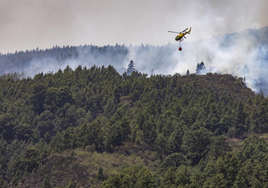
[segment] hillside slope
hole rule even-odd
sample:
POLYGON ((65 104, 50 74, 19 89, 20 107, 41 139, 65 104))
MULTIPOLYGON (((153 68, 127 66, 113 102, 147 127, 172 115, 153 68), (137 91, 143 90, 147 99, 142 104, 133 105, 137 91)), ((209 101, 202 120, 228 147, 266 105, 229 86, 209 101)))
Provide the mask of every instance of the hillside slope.
MULTIPOLYGON (((166 76, 157 75, 149 77, 135 71, 131 76, 121 75, 111 66, 101 68, 94 66, 89 69, 79 66, 74 70, 68 67, 55 73, 39 74, 31 78, 13 80, 12 75, 0 77, 0 99, 1 167, 0 186, 5 187, 34 187, 49 185, 61 187, 70 185, 87 187, 91 185, 106 187, 152 187, 193 186, 197 184, 203 186, 218 182, 219 177, 227 187, 238 184, 238 179, 249 161, 254 165, 252 160, 260 157, 260 152, 266 155, 267 144, 265 140, 253 136, 233 153, 228 142, 228 138, 243 139, 251 134, 268 133, 267 99, 260 95, 256 95, 243 83, 243 79, 227 75, 214 74, 181 76, 180 75, 166 76), (236 170, 221 166, 215 167, 218 171, 208 171, 211 164, 230 165, 234 162, 230 159, 236 160, 236 170), (181 174, 186 170, 189 175, 189 180, 181 174), (200 174, 204 178, 196 178, 200 174), (230 172, 234 177, 229 177, 230 172), (258 147, 264 148, 259 151, 258 147)), ((265 177, 256 175, 254 180, 261 185, 265 185, 265 177)), ((260 164, 265 164, 265 157, 258 160, 260 164)), ((265 170, 263 165, 259 171, 265 170)))

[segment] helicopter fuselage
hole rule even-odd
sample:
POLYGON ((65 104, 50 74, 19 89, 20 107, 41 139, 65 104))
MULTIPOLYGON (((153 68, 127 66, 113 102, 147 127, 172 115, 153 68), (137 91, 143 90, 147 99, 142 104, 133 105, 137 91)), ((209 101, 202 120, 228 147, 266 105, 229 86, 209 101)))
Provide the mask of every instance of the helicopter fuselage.
POLYGON ((182 40, 183 36, 186 34, 182 33, 178 35, 175 37, 176 42, 177 41, 178 41, 182 40))

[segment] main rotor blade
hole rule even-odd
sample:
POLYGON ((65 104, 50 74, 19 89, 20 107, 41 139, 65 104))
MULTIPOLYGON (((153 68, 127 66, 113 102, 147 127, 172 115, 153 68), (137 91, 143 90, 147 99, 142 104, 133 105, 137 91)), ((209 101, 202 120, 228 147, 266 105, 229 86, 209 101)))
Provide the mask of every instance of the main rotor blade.
POLYGON ((167 32, 176 33, 180 34, 181 32, 169 31, 167 32))
POLYGON ((185 32, 188 28, 186 28, 186 29, 181 32, 185 32))

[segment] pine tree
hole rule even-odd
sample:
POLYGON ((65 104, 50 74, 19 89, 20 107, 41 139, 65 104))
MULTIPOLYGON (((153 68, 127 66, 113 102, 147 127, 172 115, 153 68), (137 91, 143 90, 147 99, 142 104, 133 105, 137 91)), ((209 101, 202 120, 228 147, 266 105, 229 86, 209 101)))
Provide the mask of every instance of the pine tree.
POLYGON ((201 74, 202 72, 206 70, 206 68, 203 62, 202 62, 199 64, 198 62, 196 72, 197 74, 201 74))
POLYGON ((245 179, 244 177, 245 173, 242 168, 238 173, 238 176, 237 174, 236 179, 233 185, 234 188, 241 188, 239 187, 247 188, 248 186, 246 183, 245 179))
POLYGON ((43 180, 41 187, 42 188, 52 188, 52 185, 50 184, 49 177, 47 174, 43 180))
POLYGON ((100 166, 98 171, 98 175, 97 176, 99 180, 104 180, 103 168, 100 166))
POLYGON ((187 69, 186 75, 190 75, 189 69, 187 69))
POLYGON ((128 68, 126 72, 127 74, 127 76, 129 76, 135 71, 134 64, 133 60, 131 60, 128 66, 128 68))
POLYGON ((137 188, 151 188, 155 187, 155 180, 150 171, 146 168, 142 168, 138 173, 137 176, 137 180, 135 186, 137 188))

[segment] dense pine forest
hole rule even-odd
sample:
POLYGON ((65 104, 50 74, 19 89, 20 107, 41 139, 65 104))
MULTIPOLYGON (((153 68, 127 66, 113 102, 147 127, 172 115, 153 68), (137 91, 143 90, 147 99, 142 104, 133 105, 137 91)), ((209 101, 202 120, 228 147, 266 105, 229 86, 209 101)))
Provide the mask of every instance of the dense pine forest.
POLYGON ((73 69, 68 66, 64 69, 53 73, 40 73, 31 78, 21 78, 17 73, 0 76, 0 187, 96 187, 140 188, 151 187, 171 188, 187 187, 268 187, 268 145, 267 141, 268 125, 268 99, 261 95, 254 94, 251 89, 247 88, 242 78, 226 75, 215 74, 197 75, 193 74, 182 76, 178 74, 170 76, 155 75, 149 76, 135 71, 129 76, 125 73, 121 76, 113 66, 101 67, 93 66, 88 68, 80 66, 73 69))

